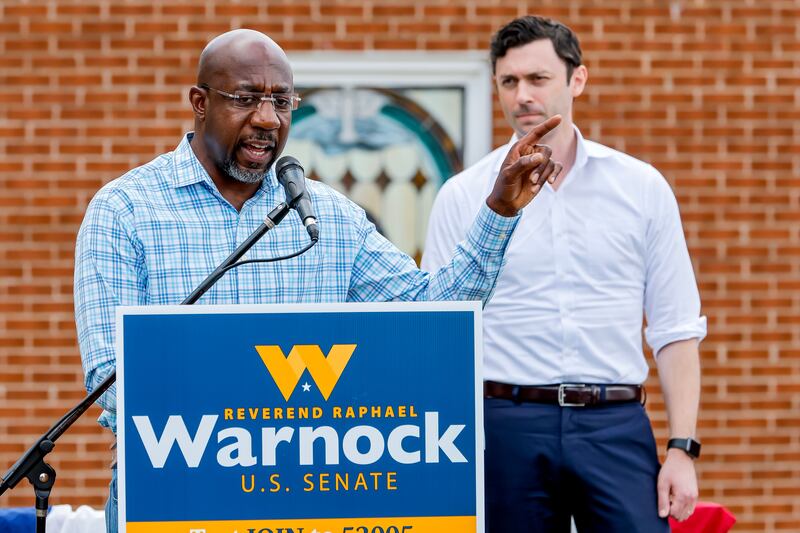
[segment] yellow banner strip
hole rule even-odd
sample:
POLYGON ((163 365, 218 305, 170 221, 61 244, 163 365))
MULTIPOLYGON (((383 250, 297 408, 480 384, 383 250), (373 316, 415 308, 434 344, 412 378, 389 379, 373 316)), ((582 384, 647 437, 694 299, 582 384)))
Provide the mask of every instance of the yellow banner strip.
POLYGON ((407 517, 383 518, 311 519, 252 520, 217 521, 135 522, 127 522, 126 533, 309 533, 348 533, 476 533, 476 516, 451 516, 449 517, 407 517))

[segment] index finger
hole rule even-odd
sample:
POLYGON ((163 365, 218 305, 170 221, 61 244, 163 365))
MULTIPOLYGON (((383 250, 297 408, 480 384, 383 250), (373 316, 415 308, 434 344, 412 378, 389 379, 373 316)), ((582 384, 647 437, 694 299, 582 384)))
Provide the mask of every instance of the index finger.
POLYGON ((557 127, 561 123, 562 119, 561 115, 554 115, 536 126, 518 141, 520 146, 531 146, 538 143, 545 135, 557 127))

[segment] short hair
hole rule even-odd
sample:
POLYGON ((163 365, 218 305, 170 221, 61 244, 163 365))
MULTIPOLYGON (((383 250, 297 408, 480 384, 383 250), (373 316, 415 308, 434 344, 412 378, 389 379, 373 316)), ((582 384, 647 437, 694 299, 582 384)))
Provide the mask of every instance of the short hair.
POLYGON ((537 16, 525 16, 512 21, 500 29, 492 38, 490 48, 490 55, 493 74, 495 71, 497 59, 505 56, 509 49, 523 46, 537 40, 549 39, 552 43, 558 57, 565 63, 567 70, 567 83, 569 83, 573 70, 582 64, 582 53, 577 36, 569 27, 557 21, 537 16))

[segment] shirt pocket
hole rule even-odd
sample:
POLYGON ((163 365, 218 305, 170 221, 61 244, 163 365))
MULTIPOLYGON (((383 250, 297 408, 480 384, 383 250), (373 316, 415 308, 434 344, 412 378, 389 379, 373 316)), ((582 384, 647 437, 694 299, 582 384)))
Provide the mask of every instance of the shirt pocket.
POLYGON ((582 237, 586 254, 583 259, 585 270, 594 280, 599 281, 621 280, 632 281, 641 275, 643 267, 643 259, 640 232, 641 225, 635 220, 609 218, 607 219, 586 219, 583 229, 582 237))

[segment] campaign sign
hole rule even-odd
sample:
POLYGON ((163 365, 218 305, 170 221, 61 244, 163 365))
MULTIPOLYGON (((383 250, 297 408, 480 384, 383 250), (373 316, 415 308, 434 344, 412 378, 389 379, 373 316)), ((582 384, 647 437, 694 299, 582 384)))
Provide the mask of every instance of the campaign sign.
POLYGON ((117 314, 119 486, 120 530, 132 533, 454 533, 483 531, 482 428, 480 305, 474 302, 434 303, 132 307, 120 308, 117 314))

